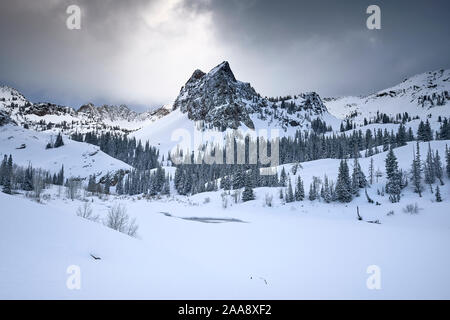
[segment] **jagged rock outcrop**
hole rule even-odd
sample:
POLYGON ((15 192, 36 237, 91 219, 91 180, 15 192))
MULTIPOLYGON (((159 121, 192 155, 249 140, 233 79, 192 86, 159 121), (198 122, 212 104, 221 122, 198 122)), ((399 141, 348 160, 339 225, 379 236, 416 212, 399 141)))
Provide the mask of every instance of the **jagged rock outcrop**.
POLYGON ((11 119, 7 113, 1 110, 0 111, 0 126, 1 126, 5 125, 9 123, 13 123, 15 122, 11 120, 11 119))
POLYGON ((236 129, 243 125, 254 130, 254 120, 259 119, 280 122, 281 127, 297 126, 303 123, 305 112, 311 115, 317 115, 327 110, 317 93, 307 93, 296 96, 283 99, 272 99, 262 98, 249 83, 238 81, 231 70, 229 63, 225 61, 220 64, 207 73, 197 69, 182 88, 179 95, 175 101, 173 108, 186 112, 190 120, 203 121, 204 128, 216 128, 222 131, 229 128, 236 129))
POLYGON ((254 111, 261 99, 249 83, 246 83, 236 80, 228 62, 225 61, 214 68, 207 74, 199 70, 195 70, 193 74, 182 88, 179 95, 174 103, 174 109, 179 108, 182 112, 186 112, 190 120, 199 121, 204 121, 207 127, 209 125, 222 130, 229 128, 237 129, 242 123, 252 129, 254 126, 250 116, 254 111))

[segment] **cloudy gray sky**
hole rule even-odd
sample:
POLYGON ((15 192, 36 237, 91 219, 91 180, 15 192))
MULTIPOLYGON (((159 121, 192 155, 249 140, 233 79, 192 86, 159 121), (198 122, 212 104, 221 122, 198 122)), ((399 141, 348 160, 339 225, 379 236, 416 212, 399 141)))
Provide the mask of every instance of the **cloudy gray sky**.
POLYGON ((49 101, 75 107, 90 101, 96 104, 126 104, 138 110, 172 102, 193 71, 198 68, 207 71, 222 61, 228 60, 238 80, 250 82, 261 95, 275 96, 316 90, 323 97, 370 93, 398 83, 408 76, 427 71, 450 67, 450 43, 448 35, 450 28, 450 0, 411 1, 317 0, 119 0, 1 0, 0 5, 0 83, 15 87, 33 101, 49 101), (381 30, 367 30, 366 25, 366 7, 375 3, 381 7, 381 30), (81 9, 81 30, 69 30, 66 26, 66 7, 76 3, 81 9))

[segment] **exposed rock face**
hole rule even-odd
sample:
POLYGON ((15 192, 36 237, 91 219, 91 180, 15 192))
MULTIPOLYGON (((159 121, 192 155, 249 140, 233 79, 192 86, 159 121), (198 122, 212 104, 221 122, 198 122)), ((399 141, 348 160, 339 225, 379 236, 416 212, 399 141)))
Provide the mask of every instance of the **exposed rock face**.
POLYGON ((225 61, 206 74, 200 70, 196 70, 181 90, 179 95, 174 103, 174 109, 178 108, 183 112, 187 112, 189 119, 197 121, 204 120, 207 127, 210 126, 224 130, 227 128, 237 129, 242 123, 250 128, 254 128, 250 115, 258 105, 261 99, 249 83, 239 82, 235 77, 230 67, 228 62, 225 61))
POLYGON ((71 115, 73 116, 77 114, 72 108, 53 104, 49 103, 38 103, 36 104, 28 104, 25 106, 20 108, 20 112, 24 115, 34 114, 41 117, 47 115, 71 115))
POLYGON ((174 103, 174 109, 179 109, 188 114, 189 119, 197 121, 204 121, 204 129, 213 127, 223 131, 228 128, 235 129, 243 125, 254 130, 254 124, 252 118, 274 121, 279 121, 282 126, 298 126, 303 121, 295 113, 308 111, 312 114, 319 114, 327 110, 317 93, 302 94, 292 102, 288 99, 273 101, 261 97, 250 84, 236 80, 228 62, 224 61, 206 74, 199 70, 195 70, 193 74, 183 87, 174 103))
POLYGON ((10 119, 10 118, 8 114, 5 112, 1 110, 0 111, 0 126, 6 125, 6 124, 14 122, 10 119))
POLYGON ((100 107, 96 107, 91 103, 79 107, 78 111, 79 115, 81 113, 87 116, 88 118, 103 121, 107 120, 112 122, 117 121, 135 121, 139 118, 139 114, 131 110, 125 105, 115 106, 104 105, 100 107))

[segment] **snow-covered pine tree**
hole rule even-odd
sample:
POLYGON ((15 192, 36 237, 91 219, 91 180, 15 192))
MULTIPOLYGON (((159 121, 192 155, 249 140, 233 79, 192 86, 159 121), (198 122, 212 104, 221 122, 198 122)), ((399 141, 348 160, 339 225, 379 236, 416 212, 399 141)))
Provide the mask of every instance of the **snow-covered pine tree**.
POLYGON ((110 190, 111 182, 109 173, 107 173, 105 178, 104 189, 104 193, 106 194, 110 194, 110 190))
POLYGON ((167 177, 166 176, 165 181, 162 189, 161 194, 169 196, 170 194, 170 179, 168 174, 167 177))
POLYGON ((286 194, 286 202, 289 203, 294 202, 295 198, 294 197, 293 189, 292 187, 291 180, 292 179, 288 178, 288 186, 286 194))
POLYGON ((60 170, 57 176, 56 183, 57 185, 61 185, 61 187, 64 183, 64 165, 62 165, 60 170))
POLYGON ((308 198, 311 201, 313 201, 317 199, 317 193, 315 188, 315 184, 313 183, 311 183, 310 186, 308 198))
POLYGON ((428 150, 426 160, 424 166, 424 179, 425 183, 430 185, 430 189, 432 190, 432 185, 435 181, 435 176, 433 160, 433 155, 430 144, 428 144, 428 150))
POLYGON ((436 177, 439 181, 441 185, 444 185, 443 176, 443 172, 441 159, 439 153, 437 149, 434 157, 433 159, 433 163, 434 171, 436 177))
POLYGON ((279 185, 285 187, 286 185, 287 176, 285 170, 284 166, 283 166, 280 176, 280 178, 279 185))
POLYGON ((123 178, 123 174, 121 173, 119 173, 118 182, 117 180, 116 189, 116 193, 119 195, 123 195, 124 193, 123 178))
POLYGON ((12 180, 13 166, 12 157, 10 154, 5 167, 5 168, 3 180, 3 187, 2 191, 7 194, 11 194, 12 192, 12 180))
POLYGON ((384 129, 383 138, 383 151, 388 151, 389 149, 390 139, 389 134, 386 128, 384 129))
POLYGON ((130 175, 129 173, 124 182, 124 194, 128 194, 131 195, 130 190, 130 175))
POLYGON ((22 186, 22 189, 26 191, 32 191, 33 189, 33 170, 31 164, 32 163, 30 163, 25 171, 24 178, 22 186))
POLYGON ((299 174, 297 178, 297 183, 295 189, 295 200, 298 201, 303 201, 305 196, 305 194, 303 182, 299 174))
POLYGON ((349 169, 346 160, 341 160, 339 170, 336 186, 335 190, 336 194, 336 197, 338 201, 346 203, 352 201, 351 182, 349 174, 349 169))
POLYGON ((3 185, 7 170, 7 166, 8 158, 6 154, 5 154, 3 158, 2 162, 0 166, 0 185, 3 185))
POLYGON ((372 185, 374 180, 374 162, 373 157, 370 158, 369 173, 369 179, 370 185, 372 185))
POLYGON ((422 167, 420 157, 420 153, 419 142, 417 142, 416 150, 414 155, 414 148, 413 151, 413 156, 414 156, 411 168, 412 181, 414 188, 414 192, 418 193, 420 198, 422 196, 421 193, 423 189, 422 188, 421 179, 423 178, 421 177, 422 167))
POLYGON ((244 189, 242 193, 242 201, 245 202, 249 201, 254 200, 253 187, 252 189, 250 178, 248 174, 246 174, 245 180, 245 184, 244 189))
POLYGON ((424 128, 424 141, 429 141, 433 140, 433 134, 429 120, 427 118, 424 128))
POLYGON ((193 178, 191 173, 188 171, 186 174, 184 179, 183 180, 183 195, 187 195, 192 193, 193 182, 193 178))
POLYGON ((450 151, 447 145, 446 146, 446 170, 448 178, 450 178, 450 151))
POLYGON ((232 182, 233 189, 236 190, 241 188, 244 187, 245 181, 245 172, 241 166, 239 166, 239 167, 233 175, 232 182))
POLYGON ((436 198, 436 202, 442 202, 442 198, 441 197, 439 185, 436 186, 436 191, 435 196, 436 198))
POLYGON ((60 147, 64 145, 63 139, 61 133, 62 132, 59 132, 56 139, 54 144, 53 147, 56 148, 60 147))
POLYGON ((397 145, 398 147, 405 146, 407 143, 406 144, 407 138, 405 126, 401 123, 398 129, 397 136, 396 135, 397 145))
POLYGON ((326 203, 330 203, 332 200, 332 196, 330 188, 329 181, 327 175, 325 175, 324 178, 324 183, 322 187, 321 197, 326 203))
POLYGON ((389 195, 389 198, 392 203, 398 202, 400 201, 401 187, 402 182, 401 181, 401 176, 398 169, 398 164, 397 159, 394 153, 392 147, 387 156, 385 161, 386 167, 386 174, 387 178, 386 191, 389 195))
POLYGON ((355 158, 354 161, 352 177, 352 192, 354 195, 359 196, 359 189, 361 188, 365 188, 367 184, 366 178, 364 174, 361 169, 361 167, 359 163, 358 158, 355 158))
POLYGON ((220 181, 220 188, 226 190, 230 190, 231 188, 231 181, 229 177, 230 176, 224 176, 220 181))

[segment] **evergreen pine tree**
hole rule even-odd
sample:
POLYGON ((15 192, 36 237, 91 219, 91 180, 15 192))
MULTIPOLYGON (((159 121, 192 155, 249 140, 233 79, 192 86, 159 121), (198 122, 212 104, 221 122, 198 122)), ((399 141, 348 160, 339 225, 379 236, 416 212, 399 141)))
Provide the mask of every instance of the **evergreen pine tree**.
POLYGON ((361 188, 365 188, 367 184, 366 178, 363 172, 359 163, 358 158, 354 158, 354 163, 352 177, 352 191, 354 195, 359 196, 359 189, 361 188))
POLYGON ((374 161, 372 156, 370 160, 369 171, 369 179, 370 185, 372 185, 374 180, 374 161))
POLYGON ((280 176, 280 180, 279 185, 283 187, 287 186, 286 185, 287 176, 285 170, 284 166, 283 166, 280 176))
POLYGON ((397 145, 398 147, 407 145, 406 144, 407 138, 405 126, 401 123, 398 129, 397 136, 397 145))
POLYGON ((327 176, 325 174, 324 181, 324 186, 323 184, 321 195, 324 200, 326 203, 330 203, 332 200, 332 195, 330 189, 329 181, 327 176))
POLYGON ((118 195, 122 195, 124 194, 123 177, 122 173, 120 173, 118 179, 116 186, 116 192, 118 195))
POLYGON ((434 171, 436 177, 439 181, 441 185, 444 185, 443 178, 443 172, 441 159, 439 153, 437 149, 434 157, 433 159, 433 163, 434 171))
POLYGON ((56 140, 53 146, 55 148, 57 148, 64 145, 63 139, 60 131, 57 136, 56 140))
POLYGON ((297 182, 295 190, 295 200, 298 201, 303 201, 305 196, 305 194, 303 182, 300 176, 300 174, 297 179, 297 182))
POLYGON ((56 183, 57 185, 61 185, 61 187, 64 183, 64 166, 63 164, 57 176, 56 183))
POLYGON ((390 201, 394 203, 400 201, 401 187, 401 176, 398 167, 397 159, 394 153, 392 147, 387 156, 385 161, 386 165, 386 177, 387 175, 386 193, 388 193, 390 201))
POLYGON ((104 189, 104 193, 106 194, 110 194, 110 184, 111 186, 110 176, 108 172, 105 178, 104 189))
POLYGON ((7 158, 6 154, 5 154, 1 164, 0 167, 0 185, 3 185, 6 174, 7 166, 7 158))
POLYGON ((33 189, 33 170, 31 165, 30 163, 28 167, 25 171, 25 173, 24 180, 22 186, 23 190, 28 191, 32 191, 33 189))
POLYGON ((446 170, 448 178, 450 178, 450 151, 447 145, 446 146, 446 170))
POLYGON ((346 160, 341 160, 339 170, 335 191, 337 200, 344 203, 349 202, 352 200, 351 183, 348 166, 346 160))
POLYGON ((3 187, 2 191, 7 194, 12 194, 12 180, 13 166, 12 157, 13 156, 9 155, 8 162, 7 160, 3 181, 3 187))
POLYGON ((291 180, 292 179, 288 178, 288 187, 286 195, 286 201, 287 203, 294 202, 295 198, 294 197, 293 189, 292 187, 291 180))
POLYGON ((279 191, 279 197, 282 201, 284 198, 283 188, 280 188, 279 191))
POLYGON ((244 189, 242 195, 242 201, 245 202, 249 201, 254 200, 253 187, 252 189, 250 178, 247 174, 246 176, 244 189))
POLYGON ((316 187, 314 182, 313 181, 310 185, 309 193, 308 198, 311 201, 313 201, 317 199, 317 194, 316 187))
POLYGON ((424 167, 424 174, 425 178, 424 179, 426 184, 429 184, 432 190, 431 186, 435 181, 435 175, 433 159, 433 155, 430 144, 428 144, 428 149, 427 156, 424 167))
POLYGON ((436 191, 435 195, 436 199, 436 202, 442 202, 442 200, 440 192, 439 185, 436 186, 436 191))
POLYGON ((412 180, 412 181, 414 188, 414 192, 418 193, 420 198, 421 196, 422 188, 421 181, 422 177, 421 176, 422 168, 421 164, 420 155, 419 143, 417 141, 417 145, 414 157, 411 168, 412 180))
POLYGON ((170 180, 168 175, 165 179, 165 180, 162 191, 160 192, 164 195, 165 195, 169 196, 170 194, 170 180))

